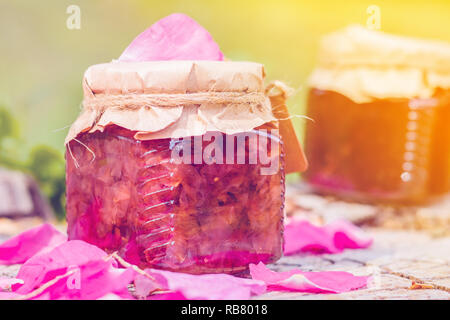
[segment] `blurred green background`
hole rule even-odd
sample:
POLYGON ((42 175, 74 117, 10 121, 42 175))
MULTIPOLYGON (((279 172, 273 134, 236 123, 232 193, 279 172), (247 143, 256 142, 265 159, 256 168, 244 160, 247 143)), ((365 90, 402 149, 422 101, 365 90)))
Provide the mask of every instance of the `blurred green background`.
MULTIPOLYGON (((90 65, 110 61, 118 57, 128 44, 141 32, 157 20, 173 12, 180 12, 188 14, 209 30, 227 57, 232 60, 248 60, 265 64, 268 79, 278 79, 284 81, 297 90, 289 105, 291 113, 304 114, 305 96, 305 83, 308 75, 314 67, 318 41, 322 35, 353 23, 366 24, 368 6, 377 5, 381 11, 381 30, 404 35, 439 39, 450 41, 450 0, 422 1, 332 1, 328 0, 304 1, 240 1, 234 0, 216 1, 82 0, 51 0, 41 1, 19 0, 0 0, 0 164, 28 171, 34 174, 48 196, 52 198, 53 207, 62 215, 64 187, 64 176, 63 143, 68 127, 79 113, 82 96, 81 81, 84 70, 90 65), (68 5, 78 5, 81 10, 81 29, 69 30, 66 25, 68 5)), ((295 124, 300 137, 304 120, 296 119, 295 124)))

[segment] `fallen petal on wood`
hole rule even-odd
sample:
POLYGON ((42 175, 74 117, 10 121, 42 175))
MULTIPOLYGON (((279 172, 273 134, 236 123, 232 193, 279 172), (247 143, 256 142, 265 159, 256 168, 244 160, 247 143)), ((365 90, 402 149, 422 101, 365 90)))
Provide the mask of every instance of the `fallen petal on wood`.
POLYGON ((12 300, 16 299, 21 296, 13 292, 0 292, 0 300, 12 300))
POLYGON ((97 247, 83 241, 73 240, 64 243, 50 251, 33 257, 24 263, 19 270, 17 278, 23 280, 24 284, 19 287, 19 285, 14 285, 13 290, 18 293, 22 294, 26 294, 37 288, 42 284, 49 281, 57 276, 66 273, 68 268, 75 268, 90 262, 104 259, 107 255, 105 252, 97 247))
POLYGON ((17 284, 23 284, 23 280, 15 278, 10 278, 0 277, 0 291, 8 291, 10 290, 12 285, 17 284))
POLYGON ((187 299, 181 292, 177 291, 176 292, 172 292, 162 293, 155 294, 148 297, 148 300, 187 300, 187 299))
POLYGON ((337 253, 347 249, 356 249, 369 247, 372 243, 372 239, 365 235, 363 231, 349 222, 343 221, 336 221, 330 224, 323 226, 316 226, 305 220, 294 220, 286 225, 284 234, 285 240, 285 245, 284 254, 289 255, 302 252, 323 253, 337 253))
MULTIPOLYGON (((133 299, 127 287, 133 282, 135 286, 135 296, 141 299, 247 299, 265 292, 275 290, 317 293, 339 293, 361 288, 367 285, 369 277, 358 277, 346 272, 303 272, 299 270, 278 273, 270 270, 262 263, 250 265, 250 272, 253 279, 240 278, 225 274, 214 274, 196 275, 151 269, 142 270, 126 262, 115 253, 109 255, 101 249, 86 242, 77 240, 67 241, 66 237, 49 224, 45 224, 20 234, 0 245, 0 261, 8 264, 25 262, 21 267, 15 279, 0 279, 0 291, 11 290, 11 292, 0 292, 0 299, 117 299, 133 299), (125 267, 121 269, 117 265, 125 267)), ((347 248, 361 248, 369 246, 373 240, 368 238, 356 227, 346 222, 341 221, 322 227, 315 226, 305 221, 294 221, 286 226, 286 254, 302 251, 325 252, 331 253, 339 252, 347 248)))
POLYGON ((253 279, 262 281, 266 283, 268 291, 289 291, 313 293, 340 293, 362 288, 366 286, 370 277, 366 276, 354 276, 352 273, 335 271, 317 272, 304 272, 300 270, 292 270, 284 272, 276 272, 269 269, 262 263, 257 264, 259 265, 250 264, 250 273, 253 279))
POLYGON ((166 281, 164 289, 180 293, 187 299, 236 300, 241 300, 248 299, 252 296, 264 293, 266 289, 264 282, 256 280, 240 278, 225 274, 213 274, 195 275, 150 269, 145 269, 148 273, 156 278, 161 277, 166 281))
POLYGON ((433 285, 424 283, 418 283, 414 281, 412 281, 412 283, 410 287, 407 289, 412 290, 430 289, 434 289, 435 287, 433 285))
POLYGON ((36 255, 46 252, 67 241, 67 237, 49 224, 43 224, 39 226, 26 231, 14 237, 9 239, 0 245, 0 264, 6 265, 19 264, 26 262, 27 260, 36 255))
POLYGON ((128 290, 128 286, 133 280, 136 275, 135 271, 131 269, 122 269, 114 268, 111 261, 98 260, 80 266, 72 273, 62 277, 55 282, 48 286, 37 295, 26 297, 30 299, 55 300, 90 300, 103 299, 109 295, 113 295, 122 299, 133 299, 128 290))
POLYGON ((89 300, 98 299, 112 294, 123 299, 133 299, 128 290, 128 285, 132 283, 138 274, 133 268, 120 269, 116 267, 117 263, 102 250, 97 247, 82 241, 75 240, 66 242, 48 252, 37 255, 28 260, 20 269, 17 278, 24 283, 11 286, 18 299, 42 299, 49 300, 66 299, 89 300))

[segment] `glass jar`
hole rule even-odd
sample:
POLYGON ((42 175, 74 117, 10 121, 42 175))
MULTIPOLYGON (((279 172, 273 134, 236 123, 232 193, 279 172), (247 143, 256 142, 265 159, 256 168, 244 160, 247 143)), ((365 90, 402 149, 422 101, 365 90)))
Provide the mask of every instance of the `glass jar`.
MULTIPOLYGON (((285 184, 284 147, 278 132, 277 122, 272 113, 270 103, 261 85, 264 73, 262 67, 225 62, 219 64, 211 62, 162 62, 154 63, 109 65, 92 68, 86 73, 84 84, 85 93, 84 110, 71 129, 66 140, 66 153, 67 215, 69 239, 80 239, 96 245, 110 252, 116 251, 127 261, 143 268, 150 267, 192 273, 236 273, 247 269, 250 263, 271 263, 280 258, 283 251, 283 225, 285 184), (255 99, 253 93, 250 102, 243 103, 239 92, 240 113, 230 112, 227 107, 236 108, 236 103, 223 103, 224 96, 220 96, 221 104, 198 102, 199 97, 188 107, 185 99, 194 99, 185 93, 180 93, 185 104, 177 111, 178 106, 165 106, 180 98, 177 94, 169 96, 164 92, 163 111, 158 117, 159 108, 145 114, 146 104, 118 105, 118 100, 155 99, 155 94, 143 97, 141 93, 124 93, 123 84, 126 77, 128 91, 133 84, 145 85, 147 93, 156 91, 173 92, 171 77, 176 69, 176 79, 182 79, 186 74, 197 79, 196 87, 207 94, 220 83, 223 91, 227 79, 245 79, 242 83, 232 83, 233 91, 242 88, 244 96, 257 80, 256 92, 264 97, 252 112, 246 113, 255 99), (223 115, 224 111, 229 113, 226 122, 215 123, 211 120, 223 115), (146 127, 126 122, 136 116, 146 127), (138 66, 141 73, 132 73, 136 81, 130 82, 130 71, 138 66), (210 70, 202 83, 200 72, 201 68, 210 70), (163 129, 151 127, 162 122, 163 129), (176 133, 181 127, 186 134, 176 133), (109 90, 112 85, 121 90, 109 90), (232 126, 233 132, 229 132, 227 125, 232 126), (229 117, 239 117, 231 122, 229 117), (161 83, 167 86, 161 89, 161 83)), ((237 98, 234 91, 230 99, 237 98)))
MULTIPOLYGON (((67 154, 67 217, 69 225, 68 232, 70 239, 81 239, 110 251, 118 251, 128 261, 139 266, 159 268, 195 273, 228 272, 237 272, 247 268, 248 264, 261 261, 267 264, 281 258, 283 241, 284 173, 282 165, 273 174, 261 175, 262 164, 237 164, 237 158, 243 156, 249 160, 252 146, 248 138, 244 146, 235 145, 236 160, 226 164, 226 152, 223 153, 222 164, 201 162, 194 164, 196 154, 192 143, 192 164, 178 163, 171 154, 175 151, 183 153, 186 146, 175 139, 162 139, 143 141, 135 140, 131 131, 113 126, 102 132, 82 135, 70 145, 72 155, 67 154), (77 168, 73 159, 80 163, 77 168)), ((219 133, 217 137, 223 137, 224 150, 231 138, 237 141, 242 134, 228 135, 219 133)), ((281 154, 276 149, 272 155, 269 147, 269 157, 279 158, 281 154)), ((203 138, 200 153, 204 152, 209 143, 203 138)), ((260 132, 254 131, 255 137, 260 137, 260 132)))
POLYGON ((450 63, 449 45, 445 44, 401 38, 355 27, 327 36, 323 41, 318 67, 311 76, 308 103, 308 116, 315 121, 307 123, 305 149, 311 164, 304 177, 314 189, 322 193, 335 195, 350 200, 404 204, 416 204, 425 203, 439 198, 450 192, 450 84, 447 80, 450 73, 442 62, 450 63), (440 69, 432 64, 433 60, 441 65, 440 69), (436 74, 434 70, 439 70, 445 74, 436 74))

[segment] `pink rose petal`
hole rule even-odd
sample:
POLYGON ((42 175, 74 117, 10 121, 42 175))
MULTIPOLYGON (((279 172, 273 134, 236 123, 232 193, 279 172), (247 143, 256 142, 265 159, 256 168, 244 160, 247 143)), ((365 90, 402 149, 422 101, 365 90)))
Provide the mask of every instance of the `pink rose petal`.
POLYGON ((107 297, 109 295, 119 297, 122 299, 133 299, 128 290, 128 286, 136 276, 136 272, 132 268, 124 269, 114 268, 112 261, 96 260, 79 266, 75 273, 62 278, 33 299, 54 300, 93 300, 107 297), (71 278, 76 278, 73 282, 71 278))
POLYGON ((152 295, 148 297, 148 300, 187 300, 187 299, 181 292, 177 291, 176 292, 172 292, 157 294, 152 295))
POLYGON ((138 298, 143 299, 147 298, 154 291, 163 287, 167 287, 167 282, 162 276, 159 282, 157 277, 155 277, 155 281, 141 274, 138 274, 134 280, 135 290, 135 294, 138 298))
POLYGON ((0 292, 0 300, 10 300, 15 299, 20 297, 21 296, 13 292, 0 292))
MULTIPOLYGON (((308 281, 315 284, 315 285, 323 290, 338 293, 346 292, 366 287, 370 278, 369 276, 356 276, 350 273, 341 271, 328 271, 324 272, 303 272, 302 275, 306 277, 308 281)), ((283 282, 283 285, 286 285, 286 283, 290 283, 290 278, 283 282)))
POLYGON ((338 293, 345 292, 365 287, 370 277, 364 276, 355 276, 347 272, 339 272, 335 271, 323 272, 303 272, 299 270, 292 270, 285 272, 274 272, 267 268, 262 262, 257 265, 250 264, 250 273, 253 279, 264 281, 267 285, 268 291, 290 291, 314 293, 338 293))
POLYGON ((0 264, 8 265, 15 264, 19 264, 23 263, 33 256, 50 250, 55 247, 63 243, 67 240, 66 236, 57 230, 50 224, 44 224, 22 233, 6 241, 0 245, 0 264))
POLYGON ((177 13, 168 16, 158 21, 134 39, 121 55, 119 61, 143 61, 166 60, 223 60, 223 55, 219 48, 208 31, 191 18, 183 14, 177 13))
POLYGON ((64 243, 50 251, 39 255, 34 256, 22 265, 18 273, 17 278, 23 280, 24 284, 18 288, 18 285, 13 286, 13 290, 20 294, 24 294, 28 293, 43 283, 47 282, 59 275, 63 275, 69 267, 75 267, 83 265, 93 261, 100 260, 107 256, 104 251, 95 246, 79 240, 72 240, 64 243))
POLYGON ((15 284, 23 284, 23 280, 15 278, 12 278, 0 277, 0 290, 6 291, 11 289, 11 286, 15 284))
POLYGON ((295 220, 286 225, 284 234, 285 240, 285 255, 289 255, 301 252, 330 253, 337 253, 342 251, 347 248, 351 249, 366 248, 372 244, 372 239, 363 234, 363 231, 350 223, 345 221, 337 221, 325 226, 316 226, 304 220, 295 220))
POLYGON ((341 251, 345 249, 356 249, 365 248, 369 247, 372 243, 373 239, 366 234, 365 234, 363 230, 348 222, 343 220, 339 220, 332 223, 325 227, 330 234, 334 234, 334 244, 337 250, 341 251))
POLYGON ((116 262, 112 259, 106 259, 107 254, 97 247, 83 241, 73 240, 64 243, 50 251, 35 256, 28 260, 20 269, 17 278, 23 281, 23 285, 14 285, 12 288, 15 293, 30 299, 46 299, 50 300, 61 299, 80 299, 85 300, 98 299, 112 294, 123 299, 133 299, 128 290, 128 286, 136 278, 137 274, 132 268, 122 269, 115 268, 116 262), (37 288, 45 289, 36 293, 37 288))
POLYGON ((266 289, 265 285, 262 281, 240 278, 225 274, 214 274, 196 275, 151 269, 147 269, 146 272, 155 277, 162 276, 166 282, 164 289, 179 292, 185 297, 189 299, 235 300, 249 299, 252 295, 256 295, 264 293, 266 289))
POLYGON ((117 295, 116 295, 112 293, 109 293, 104 296, 97 299, 98 300, 122 300, 122 298, 117 295))

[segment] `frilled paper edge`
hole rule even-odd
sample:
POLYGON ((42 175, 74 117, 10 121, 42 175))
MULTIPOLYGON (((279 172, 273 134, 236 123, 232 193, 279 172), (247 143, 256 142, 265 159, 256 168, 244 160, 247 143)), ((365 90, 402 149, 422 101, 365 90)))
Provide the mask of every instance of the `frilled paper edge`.
POLYGON ((438 88, 445 89, 450 89, 450 74, 439 74, 431 71, 427 72, 419 69, 409 68, 396 69, 396 68, 386 69, 365 67, 343 68, 324 68, 320 67, 315 69, 309 78, 308 83, 309 87, 324 90, 334 91, 344 95, 357 103, 365 103, 370 102, 376 99, 399 98, 428 98, 432 97, 438 88))
POLYGON ((249 131, 268 123, 273 123, 277 126, 277 120, 272 114, 269 99, 265 105, 241 105, 237 104, 221 105, 212 104, 192 105, 173 107, 164 107, 148 106, 137 110, 121 110, 107 109, 103 112, 90 110, 84 110, 71 127, 65 141, 65 145, 77 137, 80 133, 102 131, 109 125, 116 125, 136 132, 134 138, 138 140, 148 140, 170 138, 177 138, 202 135, 209 131, 217 131, 227 134, 232 134, 249 131))

